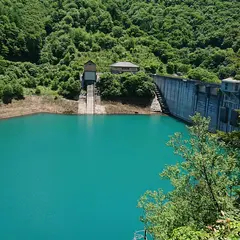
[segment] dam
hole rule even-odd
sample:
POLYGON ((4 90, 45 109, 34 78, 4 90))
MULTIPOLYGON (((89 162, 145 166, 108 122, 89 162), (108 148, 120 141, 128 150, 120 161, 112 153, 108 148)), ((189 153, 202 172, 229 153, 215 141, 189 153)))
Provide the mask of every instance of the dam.
POLYGON ((161 97, 160 102, 164 107, 169 113, 171 115, 186 122, 191 122, 191 116, 198 112, 205 117, 210 117, 211 119, 209 130, 214 132, 218 130, 226 132, 230 132, 235 130, 239 130, 239 125, 238 118, 239 120, 240 98, 239 91, 240 81, 229 79, 223 80, 221 85, 219 84, 206 83, 198 81, 176 77, 153 75, 153 78, 161 97))

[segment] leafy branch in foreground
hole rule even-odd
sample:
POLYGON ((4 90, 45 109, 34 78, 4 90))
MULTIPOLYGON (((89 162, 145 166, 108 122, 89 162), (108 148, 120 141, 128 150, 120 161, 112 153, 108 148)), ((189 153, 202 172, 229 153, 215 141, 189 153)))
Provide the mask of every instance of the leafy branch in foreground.
MULTIPOLYGON (((169 180, 174 188, 169 193, 164 194, 162 190, 154 191, 148 191, 143 195, 139 201, 138 206, 144 210, 144 216, 140 218, 145 224, 146 229, 157 239, 180 239, 178 238, 172 238, 182 231, 188 234, 190 230, 202 236, 210 236, 205 226, 213 226, 219 218, 223 218, 224 212, 224 218, 228 218, 232 221, 239 220, 239 206, 237 203, 239 196, 235 190, 239 187, 240 175, 239 177, 238 151, 233 152, 224 142, 220 141, 218 136, 208 132, 208 128, 210 119, 203 118, 197 113, 192 119, 193 125, 189 127, 189 138, 184 138, 179 132, 173 135, 167 145, 173 148, 175 154, 181 156, 183 160, 175 165, 169 166, 160 174, 161 178, 169 180)), ((190 239, 201 239, 199 238, 187 238, 190 239)), ((213 228, 215 233, 216 228, 213 228)))

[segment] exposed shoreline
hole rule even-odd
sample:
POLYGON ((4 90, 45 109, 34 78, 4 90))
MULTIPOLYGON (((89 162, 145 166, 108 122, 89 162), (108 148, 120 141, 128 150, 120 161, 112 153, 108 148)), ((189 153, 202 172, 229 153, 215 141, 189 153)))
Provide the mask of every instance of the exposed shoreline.
MULTIPOLYGON (((10 104, 4 105, 6 104, 0 104, 0 120, 4 119, 8 119, 18 117, 31 115, 48 113, 49 114, 53 114, 76 115, 82 115, 78 113, 78 101, 67 100, 62 98, 54 99, 54 97, 48 96, 27 96, 24 100, 14 101, 10 104)), ((149 107, 141 107, 132 105, 113 102, 104 102, 101 104, 105 107, 106 111, 104 114, 96 113, 96 115, 138 115, 136 114, 143 115, 160 115, 161 113, 152 112, 149 107)))

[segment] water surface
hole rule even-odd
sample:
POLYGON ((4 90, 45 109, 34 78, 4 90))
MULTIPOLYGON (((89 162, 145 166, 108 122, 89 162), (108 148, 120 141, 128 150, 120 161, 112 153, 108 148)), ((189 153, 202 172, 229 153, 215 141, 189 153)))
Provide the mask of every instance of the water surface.
POLYGON ((173 154, 171 148, 165 146, 168 136, 177 131, 186 132, 185 125, 169 117, 163 116, 68 116, 43 114, 0 121, 0 240, 75 240, 79 239, 94 240, 98 239, 111 240, 132 240, 134 231, 144 228, 138 219, 142 212, 136 208, 138 198, 147 190, 161 188, 167 191, 171 188, 168 182, 160 180, 158 175, 166 164, 174 164, 177 159, 173 154))

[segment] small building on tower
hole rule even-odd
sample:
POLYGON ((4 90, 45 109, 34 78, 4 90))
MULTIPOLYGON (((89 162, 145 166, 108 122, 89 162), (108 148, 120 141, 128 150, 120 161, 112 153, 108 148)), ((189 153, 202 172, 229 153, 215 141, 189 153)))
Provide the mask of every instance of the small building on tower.
POLYGON ((90 60, 84 64, 84 71, 82 79, 83 79, 83 86, 86 87, 87 87, 87 85, 93 84, 95 83, 97 78, 96 71, 96 64, 92 61, 90 60))

